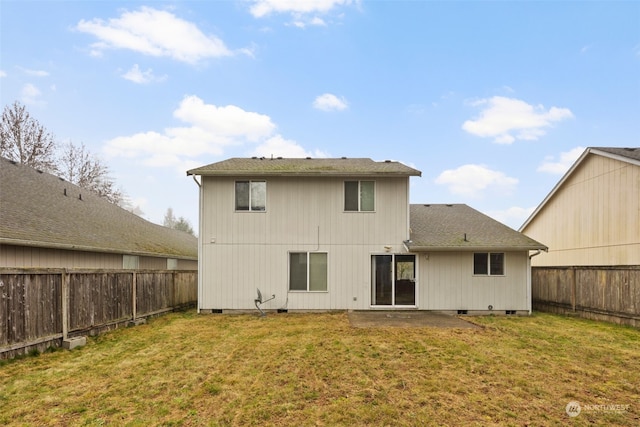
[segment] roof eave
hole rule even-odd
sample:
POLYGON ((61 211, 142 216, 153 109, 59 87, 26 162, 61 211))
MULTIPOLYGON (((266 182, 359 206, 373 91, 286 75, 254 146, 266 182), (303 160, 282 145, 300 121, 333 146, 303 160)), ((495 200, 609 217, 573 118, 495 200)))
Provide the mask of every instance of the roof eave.
POLYGON ((539 250, 548 251, 548 247, 541 245, 515 246, 470 246, 466 245, 454 246, 441 246, 419 245, 408 245, 409 252, 467 252, 490 251, 502 251, 507 252, 522 251, 539 250))
POLYGON ((292 172, 270 171, 244 171, 240 170, 230 171, 208 171, 188 170, 187 176, 195 175, 198 176, 213 176, 230 177, 234 176, 249 177, 312 177, 323 176, 346 177, 409 177, 414 176, 421 177, 421 171, 407 173, 401 172, 353 172, 331 171, 304 171, 292 172))

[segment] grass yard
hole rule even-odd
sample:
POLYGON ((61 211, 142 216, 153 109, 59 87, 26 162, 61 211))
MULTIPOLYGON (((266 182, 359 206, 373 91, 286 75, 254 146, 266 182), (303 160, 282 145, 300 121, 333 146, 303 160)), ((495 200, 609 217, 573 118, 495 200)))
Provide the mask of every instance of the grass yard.
POLYGON ((520 425, 575 425, 640 426, 640 330, 620 326, 539 313, 529 317, 480 317, 471 319, 483 329, 388 328, 360 329, 351 327, 346 313, 310 314, 273 314, 261 319, 254 315, 199 315, 192 311, 165 315, 139 327, 118 330, 89 340, 88 346, 70 351, 58 351, 0 364, 0 425, 125 425, 136 426, 161 425, 277 425, 286 426, 325 425, 520 425), (569 418, 565 407, 572 401, 580 403, 580 414, 569 418))

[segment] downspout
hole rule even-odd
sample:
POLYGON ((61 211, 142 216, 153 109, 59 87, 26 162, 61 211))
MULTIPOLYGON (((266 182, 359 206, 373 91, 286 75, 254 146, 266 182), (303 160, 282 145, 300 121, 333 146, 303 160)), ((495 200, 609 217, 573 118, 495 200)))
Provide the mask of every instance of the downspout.
POLYGON ((198 233, 198 294, 197 311, 199 314, 201 310, 203 273, 202 268, 203 263, 201 262, 202 258, 202 252, 203 238, 202 227, 203 195, 202 184, 197 180, 196 175, 192 175, 194 182, 198 185, 199 189, 199 200, 198 233))
POLYGON ((531 293, 532 291, 531 268, 531 259, 541 253, 540 248, 534 254, 528 255, 527 266, 527 302, 528 314, 531 315, 532 313, 532 297, 531 293))

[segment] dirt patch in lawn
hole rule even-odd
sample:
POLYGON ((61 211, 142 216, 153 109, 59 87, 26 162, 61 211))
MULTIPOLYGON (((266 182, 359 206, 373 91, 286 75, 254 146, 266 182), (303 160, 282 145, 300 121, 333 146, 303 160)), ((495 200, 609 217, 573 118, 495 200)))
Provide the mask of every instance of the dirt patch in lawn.
POLYGON ((427 311, 353 311, 348 313, 349 322, 354 327, 362 328, 383 327, 424 327, 447 328, 462 328, 477 329, 479 326, 454 316, 439 312, 427 311))

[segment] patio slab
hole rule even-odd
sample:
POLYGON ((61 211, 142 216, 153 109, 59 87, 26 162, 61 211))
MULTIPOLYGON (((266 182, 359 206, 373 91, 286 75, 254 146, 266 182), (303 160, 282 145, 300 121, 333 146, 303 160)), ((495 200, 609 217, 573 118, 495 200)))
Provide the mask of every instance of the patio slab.
POLYGON ((479 326, 458 317, 440 312, 428 311, 373 311, 354 311, 348 312, 348 316, 351 326, 359 328, 382 327, 425 327, 448 328, 480 329, 479 326))

